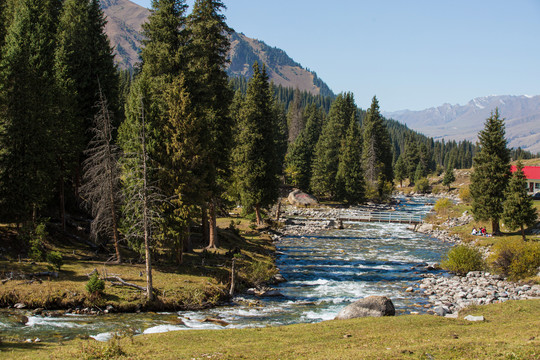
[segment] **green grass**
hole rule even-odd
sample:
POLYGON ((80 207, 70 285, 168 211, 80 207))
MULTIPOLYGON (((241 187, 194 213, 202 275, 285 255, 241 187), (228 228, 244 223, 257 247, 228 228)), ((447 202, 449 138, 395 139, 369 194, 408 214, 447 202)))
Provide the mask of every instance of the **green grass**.
POLYGON ((61 345, 42 343, 27 344, 4 342, 1 348, 0 358, 35 359, 73 359, 104 358, 108 355, 116 355, 108 358, 135 359, 438 359, 540 359, 540 300, 526 300, 470 308, 460 313, 460 319, 449 319, 428 315, 413 315, 393 317, 357 319, 342 321, 328 321, 316 324, 303 324, 279 327, 209 331, 183 331, 123 338, 117 342, 99 343, 93 340, 74 340, 61 345), (486 322, 470 322, 462 319, 466 314, 484 315, 486 322))
MULTIPOLYGON (((11 280, 0 286, 0 306, 8 306, 22 301, 29 308, 41 307, 50 309, 113 305, 117 311, 134 311, 140 307, 151 310, 198 309, 214 305, 227 296, 230 283, 230 272, 233 256, 227 252, 238 247, 242 254, 236 258, 237 280, 236 289, 240 290, 253 284, 251 270, 257 270, 257 282, 271 277, 274 272, 273 257, 274 248, 270 236, 249 228, 250 223, 247 219, 231 218, 218 219, 220 246, 217 250, 204 251, 204 244, 197 244, 193 253, 184 254, 183 263, 176 265, 167 260, 166 253, 158 257, 153 269, 153 283, 158 295, 156 302, 146 304, 143 292, 132 288, 112 286, 108 281, 102 298, 93 298, 87 293, 85 286, 89 279, 87 275, 95 269, 101 274, 117 275, 127 282, 146 287, 145 264, 139 262, 137 254, 126 254, 126 261, 135 260, 133 264, 128 263, 120 264, 105 263, 106 256, 97 257, 82 247, 51 240, 47 247, 62 253, 64 262, 58 278, 48 277, 30 283, 24 280, 11 280), (232 219, 238 231, 226 230, 232 219)), ((0 261, 0 278, 6 278, 10 272, 34 273, 48 270, 46 263, 34 263, 24 258, 20 263, 13 255, 10 260, 0 261)))

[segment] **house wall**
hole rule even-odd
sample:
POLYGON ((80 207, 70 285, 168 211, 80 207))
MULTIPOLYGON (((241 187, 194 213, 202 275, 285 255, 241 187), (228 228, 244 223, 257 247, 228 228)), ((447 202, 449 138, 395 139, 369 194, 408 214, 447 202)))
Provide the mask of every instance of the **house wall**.
POLYGON ((530 179, 532 180, 528 180, 528 192, 530 195, 540 192, 540 180, 536 180, 530 179))

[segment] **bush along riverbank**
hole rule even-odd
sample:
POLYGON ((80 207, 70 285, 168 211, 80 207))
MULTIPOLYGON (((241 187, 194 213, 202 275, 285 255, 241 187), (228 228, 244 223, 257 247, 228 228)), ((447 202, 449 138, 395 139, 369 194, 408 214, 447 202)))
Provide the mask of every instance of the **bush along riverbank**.
POLYGON ((423 294, 434 307, 434 311, 437 315, 456 317, 458 311, 472 305, 480 305, 505 302, 511 300, 540 299, 540 244, 534 236, 536 229, 529 229, 533 239, 526 243, 520 239, 521 235, 508 233, 501 236, 475 236, 470 234, 470 229, 487 225, 475 222, 466 204, 447 202, 442 199, 435 206, 436 211, 432 215, 427 217, 427 222, 413 229, 447 242, 453 242, 455 246, 442 266, 454 272, 454 276, 447 276, 428 274, 413 289, 423 294))

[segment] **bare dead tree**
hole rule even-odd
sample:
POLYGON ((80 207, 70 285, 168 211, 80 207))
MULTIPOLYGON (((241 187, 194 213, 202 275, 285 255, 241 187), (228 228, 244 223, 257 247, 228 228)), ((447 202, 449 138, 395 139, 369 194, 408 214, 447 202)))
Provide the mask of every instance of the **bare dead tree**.
POLYGON ((80 193, 86 206, 94 218, 91 225, 91 236, 96 243, 102 237, 108 238, 113 237, 117 262, 121 264, 122 258, 119 249, 118 212, 121 202, 120 179, 120 172, 118 166, 120 151, 113 141, 113 129, 111 115, 107 100, 99 88, 98 112, 94 118, 94 126, 91 130, 94 135, 85 152, 87 158, 83 164, 83 183, 80 189, 80 193))
MULTIPOLYGON (((146 268, 147 283, 146 292, 148 301, 154 300, 153 290, 152 271, 151 248, 153 242, 152 235, 163 223, 162 207, 167 201, 161 190, 152 183, 150 173, 152 170, 146 144, 147 140, 145 128, 146 126, 144 112, 144 106, 141 99, 141 120, 139 130, 139 138, 135 139, 137 144, 133 153, 124 155, 124 194, 125 202, 123 215, 126 226, 125 236, 131 244, 137 244, 144 245, 144 249, 146 268)), ((143 246, 138 246, 140 252, 143 246)))

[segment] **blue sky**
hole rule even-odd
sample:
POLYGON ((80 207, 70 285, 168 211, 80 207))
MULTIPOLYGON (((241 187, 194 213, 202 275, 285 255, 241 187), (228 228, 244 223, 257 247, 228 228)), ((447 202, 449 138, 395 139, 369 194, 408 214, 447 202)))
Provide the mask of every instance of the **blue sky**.
MULTIPOLYGON (((377 94, 382 112, 406 109, 419 110, 448 103, 463 104, 476 97, 492 95, 540 95, 540 0, 360 0, 228 0, 224 0, 228 25, 238 32, 284 50, 296 61, 313 71, 336 93, 347 91, 353 91, 357 105, 365 109, 370 105, 372 96, 377 94)), ((150 8, 151 0, 133 0, 139 4, 150 8)))

